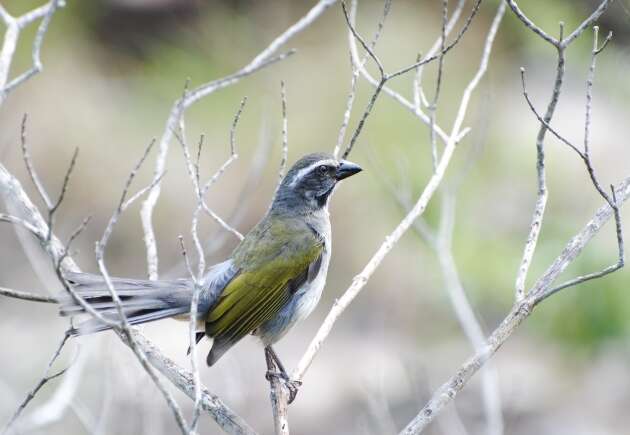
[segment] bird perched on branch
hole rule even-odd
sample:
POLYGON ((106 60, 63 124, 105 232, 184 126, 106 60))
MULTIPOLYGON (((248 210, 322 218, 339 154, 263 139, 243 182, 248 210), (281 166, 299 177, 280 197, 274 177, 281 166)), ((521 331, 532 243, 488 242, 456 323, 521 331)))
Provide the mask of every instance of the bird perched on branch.
MULTIPOLYGON (((331 195, 340 181, 361 171, 359 165, 343 160, 339 161, 328 154, 317 153, 304 156, 293 165, 281 182, 268 212, 237 246, 229 259, 210 268, 202 280, 197 312, 200 323, 204 324, 204 330, 197 333, 197 342, 206 335, 213 343, 206 360, 210 367, 219 360, 221 356, 246 335, 253 334, 260 338, 265 347, 266 354, 271 357, 280 371, 279 375, 288 385, 293 400, 297 391, 272 347, 296 322, 308 316, 317 305, 324 287, 331 254, 331 229, 328 206, 331 195)), ((190 313, 194 285, 191 279, 165 280, 157 281, 113 278, 112 283, 122 302, 123 311, 130 324, 139 324, 190 313)), ((66 277, 76 293, 107 319, 120 320, 116 305, 102 275, 67 273, 66 277)), ((71 335, 81 335, 105 330, 111 327, 92 317, 71 330, 71 335)), ((82 306, 71 297, 62 302, 61 315, 77 315, 85 312, 82 306)))

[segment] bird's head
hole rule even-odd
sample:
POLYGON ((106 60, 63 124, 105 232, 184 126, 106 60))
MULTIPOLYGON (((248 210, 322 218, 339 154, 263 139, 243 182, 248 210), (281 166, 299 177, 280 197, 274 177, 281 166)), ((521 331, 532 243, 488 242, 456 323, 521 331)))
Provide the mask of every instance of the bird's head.
POLYGON ((331 154, 323 153, 313 153, 305 156, 298 160, 290 169, 282 181, 275 196, 272 208, 292 209, 296 211, 307 211, 320 209, 326 206, 335 187, 340 181, 361 171, 361 167, 348 161, 335 159, 331 154))

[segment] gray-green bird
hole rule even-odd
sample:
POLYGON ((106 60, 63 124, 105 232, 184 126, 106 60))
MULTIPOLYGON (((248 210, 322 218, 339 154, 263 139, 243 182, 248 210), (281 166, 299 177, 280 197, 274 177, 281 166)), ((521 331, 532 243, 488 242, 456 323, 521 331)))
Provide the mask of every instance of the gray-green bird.
MULTIPOLYGON (((197 333, 197 342, 205 335, 212 339, 212 347, 207 357, 207 362, 211 367, 228 349, 249 333, 259 336, 286 379, 286 372, 271 347, 298 321, 308 316, 317 305, 324 287, 331 254, 331 228, 328 207, 329 200, 338 182, 362 170, 358 165, 344 160, 338 161, 330 154, 316 153, 307 155, 296 162, 281 182, 268 212, 237 246, 229 259, 210 268, 204 277, 198 308, 199 320, 205 322, 205 331, 197 333)), ((190 312, 193 286, 191 279, 153 281, 115 278, 113 284, 120 298, 129 324, 139 324, 190 312)), ((73 273, 66 275, 76 292, 107 318, 118 319, 118 313, 102 277, 98 275, 73 273)), ((109 327, 96 319, 89 319, 70 332, 77 335, 105 330, 109 327)), ((61 306, 61 315, 75 315, 85 312, 73 299, 67 299, 61 306)))

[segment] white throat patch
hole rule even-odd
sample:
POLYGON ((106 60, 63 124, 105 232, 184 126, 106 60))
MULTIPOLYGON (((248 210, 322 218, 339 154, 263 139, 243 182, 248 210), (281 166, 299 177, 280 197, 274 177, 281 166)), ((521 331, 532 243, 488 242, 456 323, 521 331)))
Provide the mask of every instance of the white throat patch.
POLYGON ((295 187, 304 176, 316 168, 322 165, 338 165, 337 161, 333 159, 322 159, 306 167, 299 170, 294 176, 291 181, 288 185, 290 187, 295 187))

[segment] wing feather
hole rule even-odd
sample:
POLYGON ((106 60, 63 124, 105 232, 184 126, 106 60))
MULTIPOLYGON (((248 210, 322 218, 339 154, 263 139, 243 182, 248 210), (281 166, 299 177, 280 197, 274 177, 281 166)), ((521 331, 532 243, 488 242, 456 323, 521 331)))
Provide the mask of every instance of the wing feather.
POLYGON ((289 300, 292 294, 307 279, 309 270, 319 261, 324 248, 323 243, 307 228, 286 222, 274 225, 262 221, 259 230, 250 233, 236 251, 233 258, 239 272, 227 285, 216 303, 206 317, 206 334, 214 338, 214 343, 208 358, 208 364, 212 365, 224 352, 246 335, 252 332, 263 323, 273 318, 289 300))

